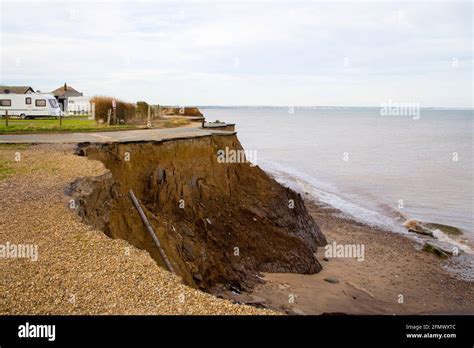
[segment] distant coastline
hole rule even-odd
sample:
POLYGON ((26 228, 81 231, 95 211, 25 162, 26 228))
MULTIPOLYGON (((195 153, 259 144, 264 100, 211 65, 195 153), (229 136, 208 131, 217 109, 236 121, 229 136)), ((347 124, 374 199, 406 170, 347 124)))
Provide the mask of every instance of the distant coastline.
MULTIPOLYGON (((348 109, 380 109, 380 106, 312 106, 290 105, 280 105, 276 106, 266 105, 195 105, 200 109, 237 109, 241 108, 246 109, 288 109, 290 106, 296 109, 309 110, 318 109, 322 110, 329 109, 339 109, 343 110, 348 109)), ((426 110, 443 110, 466 111, 474 111, 474 107, 445 107, 431 106, 427 107, 421 106, 421 109, 426 110)))

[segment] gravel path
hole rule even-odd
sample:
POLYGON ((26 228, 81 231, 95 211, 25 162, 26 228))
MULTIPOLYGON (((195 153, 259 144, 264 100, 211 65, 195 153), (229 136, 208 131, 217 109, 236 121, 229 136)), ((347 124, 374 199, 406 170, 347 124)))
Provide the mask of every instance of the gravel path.
POLYGON ((179 278, 159 267, 146 251, 139 250, 121 240, 113 240, 91 227, 81 223, 69 205, 70 197, 65 194, 69 182, 80 176, 94 176, 105 172, 102 163, 73 155, 73 145, 59 144, 55 145, 34 145, 28 146, 0 145, 0 165, 7 163, 14 172, 0 181, 0 245, 31 244, 38 246, 38 260, 0 257, 0 314, 226 314, 275 314, 273 312, 242 305, 237 305, 183 285, 179 278), (22 158, 16 163, 15 157, 18 153, 22 158))

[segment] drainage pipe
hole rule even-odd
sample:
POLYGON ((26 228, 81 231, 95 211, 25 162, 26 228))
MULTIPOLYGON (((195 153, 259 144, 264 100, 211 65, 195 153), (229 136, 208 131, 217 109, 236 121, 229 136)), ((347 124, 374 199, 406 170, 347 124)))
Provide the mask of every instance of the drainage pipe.
POLYGON ((129 190, 129 194, 133 203, 139 214, 142 220, 159 251, 161 257, 167 268, 169 272, 175 273, 175 272, 158 239, 154 231, 152 226, 148 220, 138 200, 132 190, 129 190))

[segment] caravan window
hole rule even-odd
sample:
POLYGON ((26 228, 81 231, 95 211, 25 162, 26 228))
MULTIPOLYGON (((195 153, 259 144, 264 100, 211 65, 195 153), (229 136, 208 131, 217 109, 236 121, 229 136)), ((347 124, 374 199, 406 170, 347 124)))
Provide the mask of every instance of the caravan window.
POLYGON ((38 107, 45 107, 46 105, 46 100, 44 99, 39 99, 35 101, 35 105, 38 107))
POLYGON ((32 101, 31 97, 26 97, 25 99, 25 103, 28 105, 29 105, 33 102, 32 101))
POLYGON ((4 99, 0 100, 0 106, 11 106, 11 100, 9 99, 4 99))
POLYGON ((56 108, 58 107, 58 103, 57 103, 56 99, 48 99, 49 103, 50 103, 51 107, 56 108))

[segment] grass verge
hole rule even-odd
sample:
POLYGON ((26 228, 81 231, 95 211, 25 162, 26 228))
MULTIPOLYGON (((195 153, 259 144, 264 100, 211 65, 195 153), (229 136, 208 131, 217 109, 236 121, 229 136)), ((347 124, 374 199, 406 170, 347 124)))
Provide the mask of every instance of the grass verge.
POLYGON ((173 119, 161 120, 154 123, 154 127, 157 128, 172 128, 184 126, 189 124, 192 122, 188 119, 184 118, 177 118, 173 119))
POLYGON ((4 118, 0 122, 0 134, 42 133, 57 132, 77 132, 100 131, 127 130, 141 128, 134 125, 116 125, 108 126, 94 122, 96 121, 83 118, 71 118, 73 119, 63 118, 61 127, 58 119, 38 119, 30 120, 10 119, 8 127, 7 127, 4 118))

